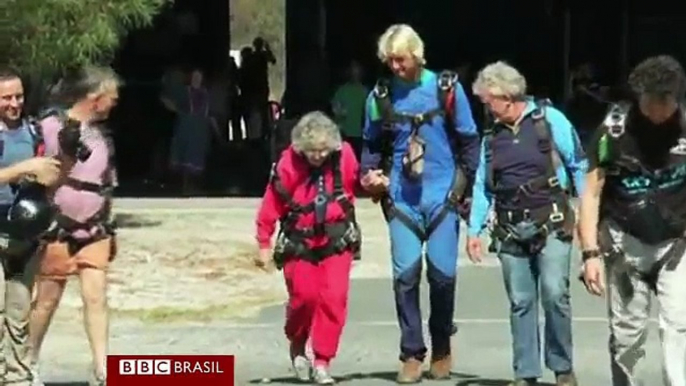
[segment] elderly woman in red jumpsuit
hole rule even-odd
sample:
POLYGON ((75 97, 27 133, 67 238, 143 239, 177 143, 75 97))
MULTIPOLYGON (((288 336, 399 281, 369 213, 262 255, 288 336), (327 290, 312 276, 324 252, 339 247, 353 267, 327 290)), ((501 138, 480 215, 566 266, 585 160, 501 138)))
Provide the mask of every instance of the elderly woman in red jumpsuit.
POLYGON ((281 155, 274 167, 257 217, 257 236, 260 252, 256 260, 257 265, 265 269, 274 264, 283 270, 289 297, 286 314, 285 333, 290 342, 290 355, 296 375, 300 380, 323 384, 335 383, 329 372, 329 363, 336 354, 347 315, 347 306, 351 265, 359 251, 360 235, 355 219, 354 200, 359 168, 358 162, 350 145, 342 141, 338 128, 334 122, 321 112, 312 112, 302 117, 292 131, 291 144, 281 155), (309 338, 315 358, 311 363, 305 355, 305 347, 309 338), (280 230, 275 244, 272 248, 271 239, 279 220, 280 230))

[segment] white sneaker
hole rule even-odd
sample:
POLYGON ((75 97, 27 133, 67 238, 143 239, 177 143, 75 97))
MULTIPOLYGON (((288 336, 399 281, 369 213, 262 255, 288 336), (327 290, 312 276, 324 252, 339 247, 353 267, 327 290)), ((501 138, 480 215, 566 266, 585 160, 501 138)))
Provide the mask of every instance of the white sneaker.
POLYGON ((32 364, 30 370, 32 381, 31 385, 34 386, 45 386, 45 385, 40 378, 39 365, 37 364, 32 364))
POLYGON ((296 356, 292 361, 292 368, 295 373, 296 377, 299 381, 306 382, 310 381, 312 376, 312 370, 310 361, 304 356, 296 356))
POLYGON ((334 378, 330 374, 328 368, 323 366, 319 366, 314 369, 313 378, 315 383, 319 385, 332 385, 336 383, 334 378))
POLYGON ((89 386, 106 386, 106 379, 105 375, 99 376, 95 374, 97 373, 93 372, 89 381, 89 386))

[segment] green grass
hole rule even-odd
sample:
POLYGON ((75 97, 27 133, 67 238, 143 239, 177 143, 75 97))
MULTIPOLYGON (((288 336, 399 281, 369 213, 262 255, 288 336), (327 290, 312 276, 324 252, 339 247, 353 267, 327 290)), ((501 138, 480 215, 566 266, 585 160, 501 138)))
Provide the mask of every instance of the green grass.
POLYGON ((283 299, 275 296, 271 298, 247 298, 243 301, 232 304, 219 305, 215 305, 194 309, 163 306, 147 309, 122 310, 114 309, 110 310, 111 317, 116 318, 127 318, 136 319, 142 322, 154 324, 165 323, 188 322, 208 322, 219 319, 237 319, 254 317, 261 308, 273 305, 280 304, 283 299))

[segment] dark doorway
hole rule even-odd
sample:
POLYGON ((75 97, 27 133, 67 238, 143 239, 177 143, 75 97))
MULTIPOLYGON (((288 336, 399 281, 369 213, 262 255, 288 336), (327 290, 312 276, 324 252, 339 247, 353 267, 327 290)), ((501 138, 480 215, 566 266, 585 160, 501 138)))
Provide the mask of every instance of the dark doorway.
POLYGON ((172 66, 179 66, 186 70, 198 67, 210 75, 224 67, 227 61, 230 47, 229 4, 227 0, 178 0, 161 11, 150 28, 134 31, 126 38, 115 59, 114 66, 126 83, 121 91, 120 104, 113 113, 111 125, 114 130, 122 195, 142 189, 137 184, 148 175, 152 159, 150 150, 159 140, 171 135, 172 123, 159 102, 160 81, 165 71, 172 66))
POLYGON ((540 0, 529 2, 509 2, 476 0, 457 1, 443 0, 432 1, 430 8, 424 3, 411 0, 346 0, 326 1, 326 23, 318 23, 320 1, 316 0, 289 1, 287 9, 287 31, 290 36, 287 40, 288 64, 288 86, 297 83, 297 68, 315 56, 324 55, 328 71, 327 78, 331 85, 335 84, 342 69, 353 59, 360 61, 366 68, 372 81, 383 71, 376 56, 376 40, 389 25, 400 22, 408 23, 418 31, 425 43, 428 66, 433 69, 454 69, 459 65, 470 63, 473 71, 493 60, 506 60, 519 68, 527 76, 533 92, 547 94, 552 97, 561 96, 563 85, 563 8, 561 4, 540 0), (325 27, 325 48, 318 47, 317 38, 325 27))

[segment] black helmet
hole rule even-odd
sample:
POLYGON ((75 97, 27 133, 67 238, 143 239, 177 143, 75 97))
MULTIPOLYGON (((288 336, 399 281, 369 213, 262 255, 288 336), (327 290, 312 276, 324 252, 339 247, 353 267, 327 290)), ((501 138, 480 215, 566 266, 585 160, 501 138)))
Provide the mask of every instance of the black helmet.
POLYGON ((8 212, 7 219, 9 230, 8 234, 15 239, 32 240, 38 237, 48 230, 52 224, 54 217, 54 210, 47 197, 45 187, 37 183, 30 182, 23 184, 18 189, 15 199, 8 212))

